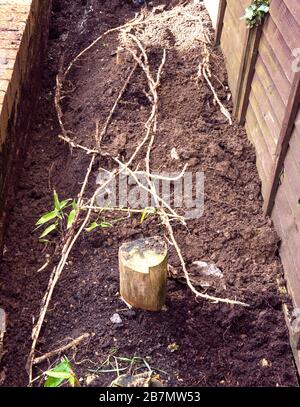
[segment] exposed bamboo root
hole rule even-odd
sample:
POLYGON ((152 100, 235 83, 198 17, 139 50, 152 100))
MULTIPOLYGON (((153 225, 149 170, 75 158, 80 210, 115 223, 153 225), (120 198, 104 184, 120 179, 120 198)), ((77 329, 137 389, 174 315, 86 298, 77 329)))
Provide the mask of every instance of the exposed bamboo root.
POLYGON ((243 302, 238 301, 226 298, 222 298, 208 295, 200 292, 195 288, 191 282, 181 250, 175 238, 173 230, 168 218, 164 215, 164 211, 162 208, 161 213, 165 225, 168 231, 170 239, 176 251, 180 261, 185 277, 188 286, 195 295, 196 297, 200 297, 206 300, 212 301, 216 303, 224 303, 234 305, 238 305, 248 307, 249 305, 243 302))
MULTIPOLYGON (((158 205, 161 200, 151 179, 150 160, 152 145, 153 145, 156 131, 156 119, 158 107, 157 106, 158 97, 157 90, 157 85, 159 82, 162 69, 165 62, 165 52, 162 62, 159 68, 156 81, 155 82, 151 76, 147 57, 144 57, 144 64, 138 61, 144 72, 148 80, 149 87, 151 91, 153 100, 154 109, 153 120, 154 124, 152 129, 153 133, 149 143, 145 160, 146 164, 146 171, 149 187, 148 191, 151 193, 158 205)), ((220 302, 234 305, 249 306, 242 302, 225 298, 221 298, 201 293, 195 288, 191 282, 181 250, 175 238, 173 230, 170 221, 169 216, 167 216, 164 208, 160 205, 158 211, 163 223, 166 227, 171 241, 178 255, 186 280, 188 286, 195 295, 204 299, 216 302, 220 302)), ((143 48, 142 44, 130 33, 130 38, 137 44, 143 56, 147 53, 143 48)))
POLYGON ((198 80, 203 76, 207 83, 212 93, 213 93, 214 101, 219 105, 221 113, 226 117, 230 125, 232 125, 232 120, 231 116, 229 112, 222 103, 219 98, 214 88, 210 79, 212 75, 210 69, 210 55, 207 47, 205 43, 203 46, 203 58, 200 64, 199 65, 197 77, 198 80))

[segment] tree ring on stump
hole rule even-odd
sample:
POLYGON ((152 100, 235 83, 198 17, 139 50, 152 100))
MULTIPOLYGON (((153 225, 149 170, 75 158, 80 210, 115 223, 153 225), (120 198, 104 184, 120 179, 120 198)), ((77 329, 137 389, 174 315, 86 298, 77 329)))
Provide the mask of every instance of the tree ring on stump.
POLYGON ((120 288, 120 293, 124 300, 134 307, 154 311, 160 310, 165 303, 167 274, 167 244, 162 238, 155 236, 154 237, 144 238, 125 243, 120 247, 119 252, 120 288))

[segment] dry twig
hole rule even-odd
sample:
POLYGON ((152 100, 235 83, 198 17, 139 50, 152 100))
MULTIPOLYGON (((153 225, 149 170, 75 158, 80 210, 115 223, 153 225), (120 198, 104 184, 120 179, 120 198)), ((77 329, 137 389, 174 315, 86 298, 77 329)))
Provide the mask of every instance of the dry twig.
POLYGON ((67 344, 59 348, 49 352, 41 356, 37 357, 32 361, 33 365, 36 365, 58 354, 60 354, 70 349, 71 348, 78 346, 83 340, 89 338, 90 334, 89 333, 85 333, 67 344))

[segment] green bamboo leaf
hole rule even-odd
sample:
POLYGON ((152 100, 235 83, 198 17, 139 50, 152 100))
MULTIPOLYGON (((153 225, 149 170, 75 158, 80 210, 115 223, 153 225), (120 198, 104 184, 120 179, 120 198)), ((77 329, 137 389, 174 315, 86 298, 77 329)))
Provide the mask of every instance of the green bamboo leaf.
POLYGON ((143 211, 141 217, 140 224, 142 224, 145 219, 151 214, 155 214, 155 208, 151 207, 146 207, 143 211))
POLYGON ((142 213, 140 221, 140 224, 142 224, 146 218, 148 214, 148 210, 149 209, 145 208, 142 213))
POLYGON ((111 226, 113 225, 109 222, 101 222, 99 226, 103 228, 113 227, 111 226))
POLYGON ((61 210, 60 209, 60 203, 57 192, 54 190, 53 194, 54 196, 54 206, 57 211, 61 210))
POLYGON ((100 226, 99 225, 97 222, 92 222, 94 223, 90 223, 92 224, 87 228, 86 229, 87 232, 90 232, 96 228, 100 226))
POLYGON ((76 209, 72 209, 68 216, 67 223, 67 229, 70 229, 72 226, 75 220, 76 214, 76 209))
POLYGON ((53 224, 51 225, 44 230, 44 231, 39 238, 41 239, 45 237, 49 234, 56 229, 57 225, 58 224, 53 224))
POLYGON ((60 363, 52 369, 50 369, 51 371, 60 372, 72 372, 71 364, 67 358, 68 357, 63 357, 60 363))
POLYGON ((45 382, 44 387, 48 387, 52 388, 59 387, 66 379, 55 378, 51 377, 47 377, 46 381, 45 382))
POLYGON ((67 205, 70 201, 72 199, 68 199, 66 200, 65 200, 59 203, 59 206, 60 210, 63 210, 67 205))
POLYGON ((44 387, 57 387, 61 384, 66 380, 69 380, 71 376, 74 376, 69 362, 67 359, 63 359, 57 366, 52 369, 45 372, 45 374, 47 377, 44 387))
POLYGON ((47 377, 57 378, 65 380, 65 379, 69 379, 71 375, 71 372, 64 372, 54 371, 49 370, 51 371, 47 371, 44 373, 48 376, 47 377))
POLYGON ((37 227, 38 226, 42 225, 55 218, 58 216, 58 212, 55 210, 44 214, 36 223, 37 227))
POLYGON ((41 243, 46 243, 44 244, 49 243, 50 243, 50 241, 46 239, 39 239, 40 244, 41 243))
POLYGON ((75 377, 72 373, 69 379, 69 383, 71 387, 75 387, 75 377))

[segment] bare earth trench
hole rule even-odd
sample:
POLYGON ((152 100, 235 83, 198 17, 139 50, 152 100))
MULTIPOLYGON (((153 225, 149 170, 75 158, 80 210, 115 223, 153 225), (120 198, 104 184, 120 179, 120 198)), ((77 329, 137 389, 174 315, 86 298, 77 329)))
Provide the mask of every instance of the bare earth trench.
MULTIPOLYGON (((150 365, 166 372, 160 376, 170 386, 299 386, 282 311, 282 304, 290 300, 280 287, 284 285, 282 268, 278 254, 278 239, 271 222, 263 217, 260 183, 255 164, 255 153, 247 138, 244 129, 235 124, 231 126, 213 101, 212 93, 206 84, 195 80, 201 56, 200 43, 196 38, 199 25, 197 14, 204 10, 202 5, 177 6, 176 1, 152 1, 153 5, 166 4, 165 10, 156 14, 157 22, 140 33, 146 43, 151 65, 156 70, 162 58, 162 47, 168 51, 159 91, 158 129, 151 158, 151 168, 158 172, 179 172, 187 162, 190 172, 205 172, 205 211, 201 218, 189 221, 186 228, 178 224, 174 230, 191 275, 197 281, 197 271, 193 265, 194 261, 214 262, 224 273, 224 283, 210 286, 207 293, 250 303, 249 308, 212 303, 195 298, 185 284, 175 279, 169 279, 166 309, 158 313, 126 309, 118 294, 118 248, 123 242, 144 236, 165 235, 164 227, 152 216, 140 224, 140 216, 133 216, 108 228, 83 233, 73 250, 52 299, 37 347, 39 355, 51 350, 86 332, 92 334, 88 340, 66 354, 83 385, 108 386, 116 374, 99 373, 91 377, 91 371, 100 367, 113 349, 116 355, 146 357, 150 365), (113 324, 109 318, 118 311, 123 324, 113 324), (168 21, 168 12, 178 12, 178 18, 168 21), (179 160, 171 159, 172 148, 177 150, 179 160), (167 346, 176 343, 176 350, 167 346)), ((54 103, 55 77, 62 62, 66 66, 80 51, 106 30, 128 22, 138 10, 127 1, 56 0, 53 7, 47 59, 43 68, 43 86, 28 148, 28 153, 11 210, 0 277, 1 305, 8 313, 8 329, 5 339, 5 350, 0 369, 0 384, 8 386, 26 386, 28 381, 25 365, 31 344, 32 321, 38 317, 41 300, 47 286, 51 267, 37 273, 51 249, 38 242, 38 232, 34 231, 34 223, 45 212, 51 210, 53 189, 64 199, 77 197, 90 159, 85 153, 77 149, 70 150, 69 146, 57 137, 60 133, 54 103)), ((76 64, 68 79, 66 96, 62 103, 65 123, 75 141, 88 147, 92 146, 96 120, 103 124, 132 66, 126 57, 122 63, 116 65, 116 50, 119 44, 118 34, 113 34, 101 41, 76 64)), ((144 128, 151 106, 146 94, 147 84, 142 72, 138 69, 122 99, 103 142, 103 148, 124 160, 129 158, 144 135, 144 128)), ((222 102, 231 113, 232 105, 228 98, 227 78, 222 55, 217 49, 211 57, 212 82, 222 102)), ((114 167, 107 157, 98 157, 93 167, 89 193, 93 192, 100 167, 110 170, 114 167)), ((169 263, 180 275, 180 264, 174 249, 170 247, 169 263)), ((48 368, 46 361, 34 370, 35 376, 48 368)), ((136 164, 143 160, 142 152, 136 159, 136 164)))

